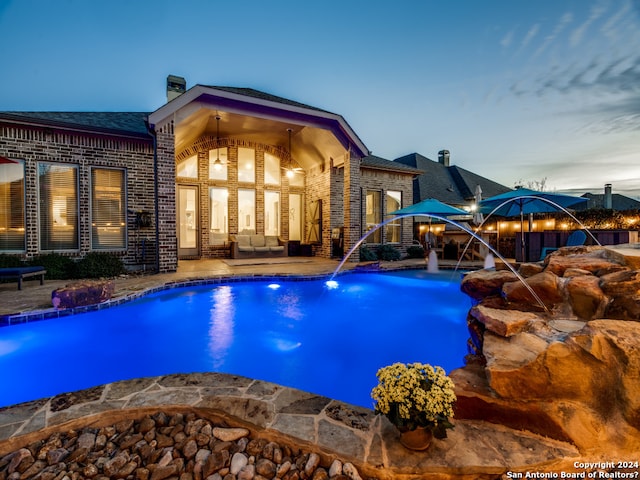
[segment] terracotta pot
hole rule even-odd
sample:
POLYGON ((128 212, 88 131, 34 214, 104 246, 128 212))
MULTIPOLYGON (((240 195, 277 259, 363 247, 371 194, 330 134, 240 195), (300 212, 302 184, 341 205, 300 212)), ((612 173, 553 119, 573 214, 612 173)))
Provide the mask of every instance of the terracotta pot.
POLYGON ((400 441, 403 446, 409 449, 419 451, 425 450, 430 446, 433 436, 432 431, 424 427, 418 427, 414 430, 401 431, 400 436, 400 441))

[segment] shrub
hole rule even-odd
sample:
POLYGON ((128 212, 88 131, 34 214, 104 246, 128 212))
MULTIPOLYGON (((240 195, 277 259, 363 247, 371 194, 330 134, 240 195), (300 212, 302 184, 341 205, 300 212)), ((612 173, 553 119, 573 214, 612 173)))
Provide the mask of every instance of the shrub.
POLYGON ((35 266, 42 266, 47 270, 46 278, 51 279, 67 279, 76 278, 77 268, 76 264, 72 258, 55 253, 36 256, 28 264, 35 266))
POLYGON ((24 264, 20 258, 16 256, 5 254, 0 254, 0 268, 22 267, 24 264))
POLYGON ((407 256, 410 258, 424 258, 425 254, 425 252, 424 248, 420 245, 412 245, 408 247, 407 248, 407 256))
POLYGON ((392 245, 384 244, 378 247, 377 251, 377 255, 380 260, 389 261, 395 261, 400 259, 401 257, 400 251, 392 245))
POLYGON ((364 246, 360 248, 360 261, 374 261, 378 260, 378 256, 376 252, 365 246, 364 246))
POLYGON ((79 278, 100 278, 115 277, 124 273, 125 269, 121 258, 113 254, 102 252, 90 252, 82 259, 77 264, 79 278))

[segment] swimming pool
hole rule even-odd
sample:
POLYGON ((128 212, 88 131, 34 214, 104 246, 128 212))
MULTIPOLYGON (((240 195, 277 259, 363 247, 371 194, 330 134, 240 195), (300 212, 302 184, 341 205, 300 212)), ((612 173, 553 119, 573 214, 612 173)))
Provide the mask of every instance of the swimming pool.
POLYGON ((393 362, 420 362, 440 365, 448 371, 463 365, 467 339, 466 314, 472 303, 459 289, 459 276, 429 274, 423 271, 390 273, 357 273, 338 276, 336 288, 329 288, 323 280, 294 281, 290 280, 247 281, 178 288, 157 293, 109 309, 0 328, 0 407, 126 379, 169 374, 213 371, 240 375, 288 386, 366 407, 372 407, 370 392, 376 382, 376 370, 393 362))

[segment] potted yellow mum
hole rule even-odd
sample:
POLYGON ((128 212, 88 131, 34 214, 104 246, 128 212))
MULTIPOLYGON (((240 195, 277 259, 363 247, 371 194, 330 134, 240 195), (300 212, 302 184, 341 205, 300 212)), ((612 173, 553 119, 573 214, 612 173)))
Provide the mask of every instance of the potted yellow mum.
POLYGON ((442 439, 447 437, 446 429, 454 427, 450 420, 454 414, 453 409, 456 399, 453 382, 441 367, 418 363, 396 363, 378 370, 376 375, 379 383, 372 389, 371 396, 376 401, 375 413, 385 415, 398 429, 401 433, 401 442, 407 447, 417 449, 426 449, 432 436, 442 439), (419 434, 427 437, 427 444, 417 448, 412 438, 419 434))

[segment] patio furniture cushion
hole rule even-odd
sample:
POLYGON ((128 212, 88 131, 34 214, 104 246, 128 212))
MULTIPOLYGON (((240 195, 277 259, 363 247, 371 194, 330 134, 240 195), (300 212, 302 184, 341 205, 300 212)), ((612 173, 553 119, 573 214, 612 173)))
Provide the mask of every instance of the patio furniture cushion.
POLYGON ((266 236, 257 234, 251 236, 251 245, 256 248, 265 247, 265 237, 266 236))
POLYGON ((249 235, 237 235, 236 237, 236 241, 237 241, 239 246, 242 247, 250 247, 251 245, 251 236, 249 235))
POLYGON ((265 246, 272 247, 279 246, 278 238, 274 236, 266 236, 265 239, 265 246))

